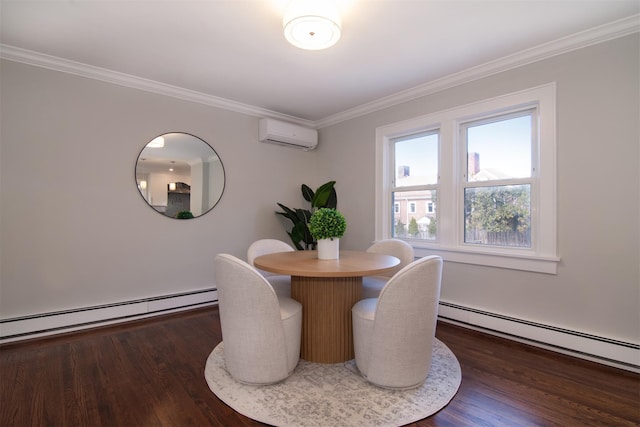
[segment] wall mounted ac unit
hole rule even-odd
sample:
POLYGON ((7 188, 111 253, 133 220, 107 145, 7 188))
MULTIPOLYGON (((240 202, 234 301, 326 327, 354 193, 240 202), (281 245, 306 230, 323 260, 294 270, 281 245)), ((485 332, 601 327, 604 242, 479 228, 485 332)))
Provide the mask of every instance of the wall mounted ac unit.
POLYGON ((308 128, 294 124, 268 118, 260 119, 259 126, 259 141, 283 145, 306 150, 312 150, 317 146, 318 140, 318 132, 314 129, 308 128))

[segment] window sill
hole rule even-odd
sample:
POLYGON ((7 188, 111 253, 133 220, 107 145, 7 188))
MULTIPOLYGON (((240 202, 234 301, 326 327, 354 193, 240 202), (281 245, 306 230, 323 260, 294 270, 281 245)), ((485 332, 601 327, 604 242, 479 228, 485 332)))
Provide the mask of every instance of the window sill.
POLYGON ((416 257, 421 257, 431 255, 439 255, 446 261, 452 262, 518 270, 528 271, 549 274, 557 275, 557 264, 561 261, 559 257, 540 256, 525 254, 518 254, 482 251, 475 251, 464 248, 454 248, 438 246, 418 246, 409 241, 414 247, 416 257))

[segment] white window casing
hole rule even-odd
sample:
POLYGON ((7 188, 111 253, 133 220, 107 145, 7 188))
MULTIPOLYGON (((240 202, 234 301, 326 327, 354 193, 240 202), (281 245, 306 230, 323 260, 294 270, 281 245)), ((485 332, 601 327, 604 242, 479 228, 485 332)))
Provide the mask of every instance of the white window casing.
POLYGON ((438 235, 437 240, 406 239, 414 246, 417 256, 439 254, 447 261, 555 274, 559 257, 557 252, 556 149, 556 89, 555 82, 513 93, 376 128, 376 176, 375 239, 379 240, 392 237, 393 218, 392 191, 394 181, 392 139, 428 131, 439 130, 440 139, 439 160, 438 198, 436 212, 438 235), (461 124, 479 118, 533 108, 537 114, 536 126, 532 131, 538 142, 533 145, 532 162, 531 211, 531 247, 492 247, 464 244, 463 184, 466 173, 466 151, 459 132, 461 124))

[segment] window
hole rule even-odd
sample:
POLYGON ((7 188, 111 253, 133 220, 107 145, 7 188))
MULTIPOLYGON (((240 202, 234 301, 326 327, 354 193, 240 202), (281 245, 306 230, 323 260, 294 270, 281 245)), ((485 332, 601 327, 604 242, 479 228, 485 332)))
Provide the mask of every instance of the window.
POLYGON ((399 206, 393 218, 392 236, 402 238, 413 238, 429 240, 435 239, 435 214, 433 207, 437 192, 438 170, 438 155, 439 135, 438 131, 429 131, 394 139, 390 142, 393 146, 391 163, 396 174, 392 181, 392 187, 391 196, 395 205, 399 206), (427 215, 426 208, 423 208, 423 214, 419 216, 417 207, 418 203, 431 206, 431 211, 427 215))
POLYGON ((460 124, 461 140, 464 146, 467 165, 461 191, 464 201, 464 243, 480 245, 531 248, 531 188, 534 183, 532 179, 532 157, 533 149, 536 145, 533 130, 536 120, 535 108, 511 114, 503 114, 460 124))
POLYGON ((558 258, 556 252, 555 83, 378 128, 376 134, 376 239, 395 237, 411 242, 418 256, 437 254, 450 261, 542 272, 555 274, 558 258))

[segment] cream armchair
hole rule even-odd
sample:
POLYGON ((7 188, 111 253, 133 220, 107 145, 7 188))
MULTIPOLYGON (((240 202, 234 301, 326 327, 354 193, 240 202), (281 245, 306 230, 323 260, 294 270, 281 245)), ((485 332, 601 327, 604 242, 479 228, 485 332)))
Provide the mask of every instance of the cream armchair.
MULTIPOLYGON (((252 243, 247 250, 247 259, 249 264, 254 265, 254 259, 259 256, 274 253, 295 251, 295 249, 286 243, 276 239, 261 239, 252 243)), ((278 296, 290 297, 291 289, 291 280, 290 276, 284 275, 278 275, 257 269, 269 281, 278 296)))
POLYGON ((252 384, 269 384, 281 381, 289 376, 298 364, 300 354, 302 307, 300 303, 290 298, 278 297, 269 282, 254 268, 247 263, 231 255, 219 253, 214 260, 215 275, 218 297, 226 369, 237 381, 252 384))
POLYGON ((402 389, 416 387, 422 384, 429 373, 436 326, 443 262, 440 256, 428 256, 413 262, 394 275, 381 291, 379 298, 361 300, 352 307, 354 346, 356 365, 363 376, 370 382, 381 387, 402 389))
POLYGON ((413 247, 408 243, 399 239, 385 239, 375 243, 368 248, 366 252, 370 252, 393 256, 400 260, 400 264, 392 271, 383 275, 373 276, 367 276, 363 278, 363 289, 362 296, 364 299, 369 298, 377 298, 380 292, 384 286, 395 273, 399 271, 404 267, 414 261, 415 256, 413 247))

